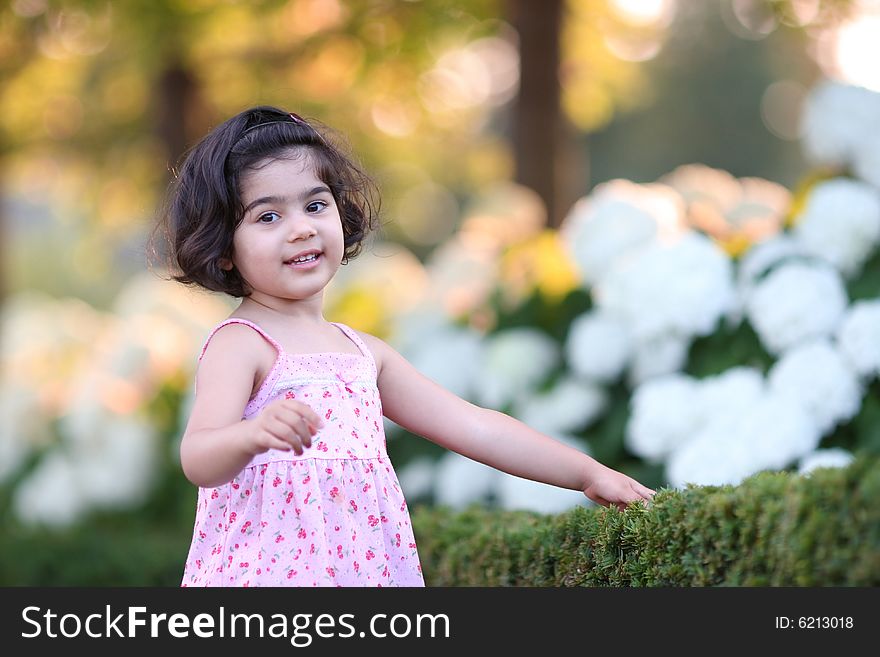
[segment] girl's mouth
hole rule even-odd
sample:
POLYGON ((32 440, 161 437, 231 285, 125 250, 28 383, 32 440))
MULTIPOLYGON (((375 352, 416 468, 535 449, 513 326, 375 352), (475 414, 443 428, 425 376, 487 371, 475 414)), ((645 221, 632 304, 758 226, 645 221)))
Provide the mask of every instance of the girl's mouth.
POLYGON ((301 254, 284 262, 285 265, 299 269, 308 269, 314 267, 319 261, 322 256, 322 253, 317 251, 313 251, 307 253, 301 254))

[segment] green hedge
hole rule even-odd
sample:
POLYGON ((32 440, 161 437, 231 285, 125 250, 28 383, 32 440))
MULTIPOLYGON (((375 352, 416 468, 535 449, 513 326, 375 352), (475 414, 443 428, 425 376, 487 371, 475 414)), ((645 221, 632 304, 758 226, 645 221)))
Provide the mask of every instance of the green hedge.
MULTIPOLYGON (((846 469, 823 469, 805 477, 789 473, 761 473, 734 487, 695 487, 684 490, 660 490, 649 508, 634 505, 625 512, 601 508, 580 508, 555 516, 474 508, 465 512, 425 508, 413 509, 413 523, 428 586, 880 586, 880 458, 862 456, 846 469)), ((192 531, 192 512, 155 516, 143 510, 138 513, 102 516, 62 533, 29 530, 9 524, 0 535, 0 586, 178 586, 192 531)))
POLYGON ((738 486, 706 487, 659 491, 649 509, 637 504, 628 509, 580 508, 554 517, 521 512, 496 512, 474 508, 460 514, 441 509, 418 509, 412 514, 421 558, 428 586, 863 586, 880 586, 880 459, 862 456, 846 469, 820 469, 805 477, 790 472, 757 474, 738 486))

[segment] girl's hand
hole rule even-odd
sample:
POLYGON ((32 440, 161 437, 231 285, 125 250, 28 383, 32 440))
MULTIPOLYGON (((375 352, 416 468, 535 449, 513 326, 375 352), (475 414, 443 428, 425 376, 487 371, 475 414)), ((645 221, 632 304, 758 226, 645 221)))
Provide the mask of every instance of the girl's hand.
POLYGON ((311 439, 323 425, 323 421, 309 406, 291 399, 279 399, 266 406, 252 422, 252 426, 248 436, 248 447, 250 452, 256 455, 271 449, 287 451, 293 450, 297 455, 302 455, 304 448, 311 447, 311 439))
POLYGON ((599 469, 592 481, 583 491, 588 498, 603 506, 616 505, 622 512, 629 503, 638 500, 649 500, 656 492, 642 485, 635 480, 603 465, 599 464, 599 469))

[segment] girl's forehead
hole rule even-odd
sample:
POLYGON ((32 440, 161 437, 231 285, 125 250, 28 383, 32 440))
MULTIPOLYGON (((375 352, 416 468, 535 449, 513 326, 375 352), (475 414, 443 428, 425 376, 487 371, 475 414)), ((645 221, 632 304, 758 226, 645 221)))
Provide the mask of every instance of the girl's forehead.
POLYGON ((245 193, 256 188, 263 188, 268 186, 308 184, 318 180, 317 170, 313 157, 307 152, 300 151, 264 159, 243 173, 241 179, 242 192, 245 193))

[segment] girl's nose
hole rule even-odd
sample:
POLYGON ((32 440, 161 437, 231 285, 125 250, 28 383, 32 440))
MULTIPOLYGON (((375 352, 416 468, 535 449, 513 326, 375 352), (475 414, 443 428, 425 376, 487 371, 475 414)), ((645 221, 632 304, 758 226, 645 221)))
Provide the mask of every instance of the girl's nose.
POLYGON ((303 239, 307 239, 316 235, 316 230, 308 219, 304 217, 298 217, 293 219, 289 232, 288 241, 297 241, 303 239))

